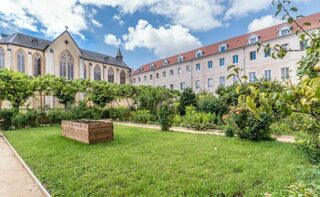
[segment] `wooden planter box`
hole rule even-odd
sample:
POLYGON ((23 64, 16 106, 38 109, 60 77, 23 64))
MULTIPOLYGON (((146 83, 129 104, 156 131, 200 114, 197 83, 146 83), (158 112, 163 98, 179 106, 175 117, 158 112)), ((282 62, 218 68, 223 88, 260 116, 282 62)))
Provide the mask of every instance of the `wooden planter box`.
POLYGON ((61 125, 62 129, 62 135, 65 137, 69 138, 88 144, 92 144, 104 142, 113 140, 113 122, 111 121, 103 121, 81 120, 76 120, 74 121, 62 121, 61 125))

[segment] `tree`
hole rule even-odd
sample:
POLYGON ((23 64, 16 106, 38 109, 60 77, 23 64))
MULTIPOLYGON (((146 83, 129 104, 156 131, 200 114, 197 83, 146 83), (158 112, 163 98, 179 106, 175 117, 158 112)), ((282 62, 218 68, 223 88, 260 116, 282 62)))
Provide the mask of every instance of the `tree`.
POLYGON ((91 81, 90 84, 90 88, 88 97, 94 104, 100 106, 100 107, 104 107, 109 103, 113 101, 116 97, 115 92, 115 88, 116 84, 111 84, 104 81, 91 81))
POLYGON ((186 107, 188 106, 192 106, 196 107, 197 105, 197 101, 195 93, 193 92, 191 88, 189 88, 185 89, 181 94, 180 99, 180 105, 179 107, 180 115, 185 115, 186 107))
POLYGON ((79 89, 77 85, 78 84, 73 81, 67 80, 64 78, 59 78, 55 79, 53 87, 54 87, 53 95, 57 98, 60 103, 64 105, 65 108, 72 105, 75 101, 76 95, 78 93, 79 89))
POLYGON ((56 78, 55 76, 51 75, 41 75, 34 78, 33 77, 32 83, 32 87, 33 91, 37 92, 39 94, 40 98, 40 109, 42 110, 44 109, 43 100, 43 96, 46 96, 52 94, 53 89, 54 91, 54 86, 56 78))
POLYGON ((162 132, 163 131, 167 131, 172 127, 174 114, 174 107, 168 104, 168 102, 163 102, 158 108, 158 117, 162 132))
POLYGON ((12 106, 15 111, 19 111, 19 108, 25 103, 27 99, 33 95, 33 91, 31 85, 31 80, 27 75, 5 69, 1 70, 0 71, 0 82, 1 80, 0 86, 2 86, 2 90, 1 94, 3 94, 2 98, 6 99, 6 100, 10 101, 12 106))

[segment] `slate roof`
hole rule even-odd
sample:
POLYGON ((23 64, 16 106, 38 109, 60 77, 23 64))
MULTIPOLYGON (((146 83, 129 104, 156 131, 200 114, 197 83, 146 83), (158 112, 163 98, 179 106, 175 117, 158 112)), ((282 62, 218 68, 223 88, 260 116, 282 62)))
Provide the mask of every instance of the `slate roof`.
MULTIPOLYGON (((43 51, 54 41, 51 41, 31 36, 19 33, 16 33, 9 35, 6 37, 2 37, 0 40, 0 44, 10 44, 25 47, 39 50, 43 51)), ((99 53, 82 49, 80 49, 81 55, 82 58, 88 60, 95 61, 101 63, 109 64, 125 68, 129 68, 125 62, 118 58, 99 53)))
MULTIPOLYGON (((255 35, 259 36, 259 41, 263 41, 262 42, 274 39, 278 37, 278 31, 285 25, 290 25, 286 23, 283 23, 256 31, 244 34, 233 38, 222 41, 206 46, 186 52, 182 53, 163 59, 158 60, 144 65, 134 71, 133 74, 137 74, 150 71, 150 65, 153 65, 153 69, 158 69, 163 67, 163 63, 166 59, 168 62, 167 66, 173 65, 178 63, 178 58, 181 54, 184 58, 183 62, 189 61, 195 59, 195 55, 198 50, 200 50, 204 53, 202 57, 204 57, 219 53, 219 47, 223 44, 228 45, 227 52, 231 50, 247 46, 248 44, 248 40, 251 35, 255 35)), ((320 27, 320 12, 312 15, 301 18, 297 20, 298 24, 303 26, 307 30, 315 29, 320 27), (306 26, 302 24, 306 22, 311 22, 311 26, 306 26)), ((294 34, 298 28, 295 24, 292 24, 292 34, 294 34)))

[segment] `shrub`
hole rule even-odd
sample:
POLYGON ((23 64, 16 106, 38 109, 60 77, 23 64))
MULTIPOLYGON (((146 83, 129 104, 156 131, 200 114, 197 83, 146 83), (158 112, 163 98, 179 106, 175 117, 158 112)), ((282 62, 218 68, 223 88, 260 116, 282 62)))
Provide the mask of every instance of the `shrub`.
POLYGON ((51 109, 53 110, 49 110, 47 114, 48 118, 50 124, 61 124, 61 121, 64 120, 69 120, 74 119, 73 116, 72 112, 59 109, 51 109))
POLYGON ((217 120, 216 118, 215 123, 219 123, 221 122, 220 117, 221 117, 228 112, 228 106, 224 99, 210 95, 200 95, 199 97, 198 95, 198 100, 197 105, 198 111, 200 111, 208 113, 213 113, 217 115, 217 120))
POLYGON ((130 109, 125 107, 119 107, 117 108, 112 108, 108 109, 109 115, 109 117, 113 119, 113 120, 128 121, 130 117, 130 113, 131 113, 130 109))
POLYGON ((193 92, 191 88, 188 88, 182 92, 181 95, 180 100, 180 104, 179 109, 180 115, 185 115, 186 111, 186 107, 189 106, 195 106, 197 105, 197 101, 195 93, 193 92))
POLYGON ((155 116, 152 115, 149 110, 138 110, 133 112, 132 111, 131 119, 133 122, 142 123, 150 123, 154 121, 155 120, 155 116))
POLYGON ((12 110, 0 110, 0 130, 9 130, 11 127, 11 120, 14 114, 14 111, 12 110))
POLYGON ((215 114, 201 112, 197 112, 195 107, 191 106, 187 106, 189 107, 186 107, 186 115, 184 116, 182 126, 184 126, 194 128, 200 130, 208 129, 212 129, 215 128, 214 119, 215 121, 216 117, 215 114))
POLYGON ((231 125, 229 126, 234 126, 236 129, 237 133, 236 133, 239 138, 243 139, 247 139, 255 141, 268 140, 272 139, 271 138, 271 131, 270 126, 272 122, 270 115, 263 113, 261 114, 260 118, 255 117, 254 114, 247 110, 238 107, 231 109, 231 125))
POLYGON ((177 126, 181 126, 183 122, 183 120, 181 116, 179 115, 174 115, 173 120, 173 125, 177 126))
POLYGON ((168 102, 163 102, 159 108, 158 112, 158 116, 159 122, 161 126, 161 130, 164 131, 168 131, 172 125, 173 123, 174 112, 174 108, 167 103, 168 102))
POLYGON ((16 113, 12 118, 12 125, 14 129, 21 129, 27 127, 28 123, 26 115, 21 113, 16 113))
POLYGON ((229 125, 227 125, 225 129, 225 133, 226 137, 234 137, 236 132, 237 132, 235 128, 229 125))
POLYGON ((34 127, 35 127, 39 125, 39 120, 41 116, 41 112, 37 110, 28 110, 25 115, 25 116, 27 123, 26 123, 27 125, 25 126, 34 127))

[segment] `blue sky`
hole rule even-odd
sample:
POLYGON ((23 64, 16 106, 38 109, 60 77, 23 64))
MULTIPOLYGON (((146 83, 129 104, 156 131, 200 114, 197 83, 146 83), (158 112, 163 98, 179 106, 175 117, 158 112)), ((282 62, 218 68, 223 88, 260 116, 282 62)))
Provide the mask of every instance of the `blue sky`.
MULTIPOLYGON (((172 0, 168 1, 158 0, 60 0, 53 1, 46 0, 0 0, 0 32, 8 33, 20 32, 52 40, 64 30, 64 26, 68 26, 69 30, 80 47, 110 55, 115 55, 117 46, 121 48, 127 64, 131 67, 135 68, 152 61, 219 41, 281 22, 279 18, 274 17, 275 7, 271 5, 271 0, 172 0)), ((299 8, 299 13, 307 15, 319 12, 320 8, 320 0, 293 0, 293 4, 299 8)))

